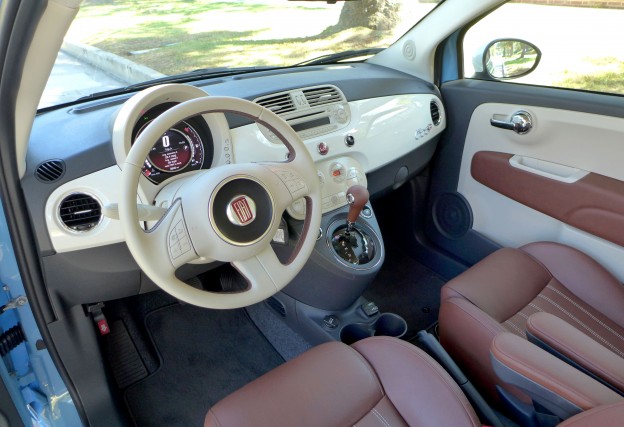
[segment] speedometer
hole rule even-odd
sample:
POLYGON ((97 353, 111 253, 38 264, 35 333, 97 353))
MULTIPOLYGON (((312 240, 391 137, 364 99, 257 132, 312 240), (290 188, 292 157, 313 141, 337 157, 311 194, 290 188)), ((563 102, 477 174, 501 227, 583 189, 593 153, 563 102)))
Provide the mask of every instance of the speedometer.
MULTIPOLYGON (((206 130, 202 125, 203 120, 199 118, 191 118, 172 127, 155 142, 144 162, 142 169, 143 175, 157 185, 175 174, 201 169, 204 163, 204 142, 200 136, 199 129, 205 134, 206 130)), ((159 115, 175 104, 167 103, 155 107, 144 113, 139 121, 134 127, 132 140, 134 141, 143 130, 159 115)), ((211 161, 213 153, 208 153, 211 161)))
POLYGON ((169 129, 152 148, 148 156, 149 162, 156 168, 164 172, 173 172, 185 168, 190 162, 193 156, 193 150, 192 145, 183 133, 176 129, 169 129))

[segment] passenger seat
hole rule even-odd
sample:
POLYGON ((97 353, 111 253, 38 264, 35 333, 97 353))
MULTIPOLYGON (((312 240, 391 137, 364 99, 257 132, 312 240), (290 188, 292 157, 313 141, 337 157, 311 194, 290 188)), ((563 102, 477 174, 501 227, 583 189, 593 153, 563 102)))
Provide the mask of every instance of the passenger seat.
POLYGON ((619 281, 594 259, 571 247, 551 242, 540 242, 526 245, 518 249, 508 248, 500 249, 448 283, 442 288, 439 321, 440 342, 473 382, 492 399, 499 398, 495 386, 501 384, 494 371, 490 353, 494 338, 505 331, 526 339, 528 327, 530 337, 546 349, 567 357, 572 364, 610 384, 612 389, 618 389, 624 382, 624 289, 619 281))

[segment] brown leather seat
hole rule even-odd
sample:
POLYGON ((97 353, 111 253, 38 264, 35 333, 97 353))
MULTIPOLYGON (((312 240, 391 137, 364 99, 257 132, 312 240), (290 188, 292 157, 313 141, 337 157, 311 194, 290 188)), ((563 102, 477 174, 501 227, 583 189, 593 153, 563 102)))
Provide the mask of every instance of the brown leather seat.
MULTIPOLYGON (((205 427, 266 427, 292 426, 351 427, 442 426, 467 427, 482 426, 462 392, 445 371, 425 353, 410 344, 395 338, 375 337, 356 342, 352 347, 336 342, 320 345, 268 373, 229 396, 210 409, 205 420, 205 427)), ((619 426, 624 416, 624 401, 615 404, 599 406, 568 419, 559 427, 619 426)))
POLYGON ((544 312, 557 316, 618 356, 624 358, 624 287, 604 268, 594 260, 580 251, 560 244, 542 242, 527 245, 518 249, 505 248, 494 253, 445 285, 442 290, 439 320, 440 342, 474 383, 489 394, 489 398, 496 398, 495 385, 497 381, 490 360, 490 347, 495 336, 501 332, 510 332, 524 338, 528 318, 535 313, 544 312))
POLYGON ((374 337, 356 343, 351 347, 335 342, 320 345, 263 376, 224 399, 211 409, 206 417, 205 426, 217 427, 312 426, 316 427, 373 426, 385 427, 396 426, 482 426, 463 393, 444 370, 426 354, 414 346, 401 340, 385 337, 374 337))

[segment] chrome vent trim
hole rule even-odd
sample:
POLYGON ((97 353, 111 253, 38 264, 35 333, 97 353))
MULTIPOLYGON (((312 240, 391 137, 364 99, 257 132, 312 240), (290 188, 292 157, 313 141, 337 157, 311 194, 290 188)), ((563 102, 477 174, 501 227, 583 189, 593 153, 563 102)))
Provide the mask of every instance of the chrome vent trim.
MULTIPOLYGON (((339 88, 333 85, 326 84, 317 86, 311 86, 267 95, 254 99, 253 102, 271 110, 289 123, 304 140, 309 138, 316 137, 330 133, 347 126, 351 118, 348 101, 339 88)), ((260 131, 270 142, 280 143, 279 138, 269 130, 260 125, 260 131)))
POLYGON ((65 163, 61 160, 48 160, 38 165, 35 171, 35 176, 38 180, 42 182, 49 183, 54 182, 58 180, 64 175, 65 171, 65 163))
POLYGON ((261 97, 255 100, 256 103, 272 111, 277 114, 283 114, 297 110, 289 93, 281 93, 283 94, 272 95, 261 97))
POLYGON ((441 123, 441 116, 439 106, 435 100, 430 101, 430 108, 431 118, 434 125, 437 126, 441 123))
POLYGON ((102 220, 101 203, 94 197, 85 193, 74 193, 65 197, 60 203, 58 209, 58 218, 67 230, 80 233, 87 232, 95 228, 102 220))
POLYGON ((315 107, 323 105, 336 103, 345 101, 342 95, 336 87, 330 86, 322 86, 302 90, 310 107, 315 107))

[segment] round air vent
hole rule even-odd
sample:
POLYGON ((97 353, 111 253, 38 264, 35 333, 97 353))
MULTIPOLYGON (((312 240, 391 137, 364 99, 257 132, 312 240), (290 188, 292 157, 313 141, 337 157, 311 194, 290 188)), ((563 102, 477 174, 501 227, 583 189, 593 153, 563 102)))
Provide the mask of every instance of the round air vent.
POLYGON ((430 110, 432 121, 435 126, 439 125, 441 121, 441 117, 439 109, 437 102, 432 100, 430 103, 430 110))
POLYGON ((38 165, 35 171, 35 177, 40 181, 48 183, 56 181, 64 175, 65 171, 65 163, 61 160, 48 160, 38 165))
POLYGON ((98 225, 102 219, 101 204, 94 197, 84 193, 74 193, 64 198, 60 203, 58 212, 61 223, 69 230, 77 232, 86 232, 92 229, 98 225))

